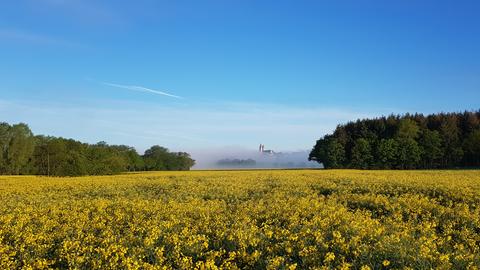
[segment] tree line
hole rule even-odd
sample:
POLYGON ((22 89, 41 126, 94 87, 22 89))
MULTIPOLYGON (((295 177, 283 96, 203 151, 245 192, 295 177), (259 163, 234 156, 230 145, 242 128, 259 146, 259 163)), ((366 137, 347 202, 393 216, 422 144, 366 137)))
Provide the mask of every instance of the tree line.
POLYGON ((11 175, 26 174, 57 176, 70 176, 115 174, 123 172, 163 170, 189 170, 195 163, 188 153, 182 152, 171 152, 166 148, 156 145, 146 150, 143 155, 139 155, 133 147, 122 145, 109 145, 104 142, 93 144, 84 143, 71 139, 40 135, 35 136, 27 125, 23 123, 11 125, 7 123, 0 123, 0 174, 7 174, 11 175))
POLYGON ((252 159, 230 159, 226 158, 228 159, 222 159, 218 161, 217 160, 217 165, 221 167, 255 167, 256 165, 256 161, 252 159))
POLYGON ((325 168, 389 169, 424 169, 480 167, 480 110, 478 111, 466 111, 462 113, 441 113, 428 115, 418 114, 394 115, 372 119, 364 119, 338 126, 333 133, 325 136, 317 141, 309 156, 309 160, 314 160, 323 164, 325 168))

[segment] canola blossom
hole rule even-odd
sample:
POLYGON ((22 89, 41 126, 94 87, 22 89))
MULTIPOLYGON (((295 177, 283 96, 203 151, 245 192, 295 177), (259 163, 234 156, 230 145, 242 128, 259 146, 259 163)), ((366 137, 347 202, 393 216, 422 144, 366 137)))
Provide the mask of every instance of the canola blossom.
POLYGON ((206 171, 135 173, 122 175, 68 178, 55 178, 32 176, 0 176, 0 269, 433 269, 480 269, 480 171, 367 171, 345 170, 300 170, 296 171, 266 170, 262 171, 206 171))

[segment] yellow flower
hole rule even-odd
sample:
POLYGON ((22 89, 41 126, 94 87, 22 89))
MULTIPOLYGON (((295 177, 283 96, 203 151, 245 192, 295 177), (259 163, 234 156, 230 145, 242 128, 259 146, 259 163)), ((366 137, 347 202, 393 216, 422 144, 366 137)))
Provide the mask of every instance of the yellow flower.
POLYGON ((333 252, 329 252, 325 255, 324 262, 327 263, 333 261, 334 261, 335 257, 335 254, 333 252))
POLYGON ((430 261, 433 267, 476 269, 478 233, 469 226, 479 222, 480 173, 476 171, 395 171, 309 170, 295 171, 229 171, 157 172, 71 178, 51 178, 28 176, 0 176, 0 269, 46 269, 58 266, 71 269, 231 269, 262 267, 272 269, 347 269, 356 267, 364 257, 375 258, 360 268, 366 270, 373 265, 385 268, 394 267, 394 262, 378 256, 391 251, 396 252, 405 265, 404 269, 417 265, 415 260, 430 261))
POLYGON ((442 254, 440 257, 440 261, 444 262, 448 262, 449 260, 449 255, 447 254, 442 254))

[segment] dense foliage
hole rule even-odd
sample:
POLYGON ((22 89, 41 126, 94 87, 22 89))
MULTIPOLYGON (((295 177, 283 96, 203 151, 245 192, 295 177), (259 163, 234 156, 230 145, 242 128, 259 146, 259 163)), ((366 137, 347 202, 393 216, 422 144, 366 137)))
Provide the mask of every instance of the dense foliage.
POLYGON ((127 171, 152 170, 189 170, 194 164, 188 153, 174 153, 165 148, 158 146, 154 146, 147 150, 141 157, 133 147, 122 145, 109 145, 103 141, 92 145, 69 139, 41 136, 43 135, 34 136, 29 127, 25 124, 10 125, 6 123, 0 123, 0 174, 31 174, 57 176, 69 176, 92 175, 114 174, 127 171))
POLYGON ((139 173, 110 176, 66 179, 28 176, 0 176, 0 269, 263 269, 478 269, 480 262, 480 171, 357 171, 343 170, 309 171, 296 171, 176 172, 139 173))
POLYGON ((473 112, 432 114, 425 116, 421 114, 383 117, 374 119, 366 119, 337 126, 336 130, 331 134, 325 136, 317 142, 310 154, 309 159, 323 163, 325 168, 392 169, 432 169, 437 168, 480 167, 480 111, 473 112))

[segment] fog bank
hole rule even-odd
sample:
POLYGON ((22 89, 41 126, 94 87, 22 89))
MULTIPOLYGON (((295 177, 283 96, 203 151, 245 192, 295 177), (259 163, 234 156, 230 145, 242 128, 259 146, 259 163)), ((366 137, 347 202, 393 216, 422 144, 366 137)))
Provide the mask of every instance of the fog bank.
POLYGON ((196 163, 192 169, 245 169, 268 168, 319 168, 323 167, 318 162, 308 161, 309 150, 291 151, 283 151, 279 152, 273 151, 273 153, 261 152, 259 150, 247 149, 239 147, 222 147, 217 148, 190 150, 189 152, 196 163))

